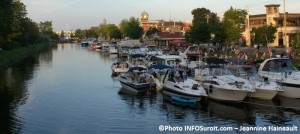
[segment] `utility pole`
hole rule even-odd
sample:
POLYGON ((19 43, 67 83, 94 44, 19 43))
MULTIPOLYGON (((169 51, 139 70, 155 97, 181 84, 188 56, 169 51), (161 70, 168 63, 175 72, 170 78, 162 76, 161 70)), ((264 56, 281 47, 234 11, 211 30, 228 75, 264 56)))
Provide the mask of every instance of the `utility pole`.
POLYGON ((287 30, 286 25, 286 9, 285 0, 283 0, 284 8, 284 20, 283 24, 284 26, 284 40, 283 38, 284 42, 284 44, 287 48, 288 47, 287 42, 287 38, 286 34, 287 30))

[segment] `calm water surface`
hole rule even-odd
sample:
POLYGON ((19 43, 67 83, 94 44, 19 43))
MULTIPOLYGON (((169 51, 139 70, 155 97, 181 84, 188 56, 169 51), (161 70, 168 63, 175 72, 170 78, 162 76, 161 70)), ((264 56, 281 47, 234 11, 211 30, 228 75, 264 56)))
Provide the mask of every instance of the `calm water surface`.
MULTIPOLYGON (((25 61, 13 67, 0 71, 0 134, 13 133, 38 134, 73 133, 147 133, 151 134, 156 133, 175 133, 173 132, 159 132, 159 125, 167 125, 173 127, 177 126, 182 127, 189 125, 227 127, 239 128, 241 126, 300 126, 300 100, 277 97, 272 101, 248 100, 244 102, 228 103, 207 100, 197 105, 191 105, 181 104, 169 101, 160 93, 144 94, 133 94, 121 88, 120 84, 115 77, 111 77, 111 72, 110 65, 118 60, 116 55, 112 55, 102 52, 92 51, 77 44, 58 44, 51 49, 29 58, 25 61)), ((233 130, 225 133, 242 133, 237 130, 233 130)), ((185 131, 178 133, 199 133, 194 131, 185 131)), ((265 132, 250 132, 253 133, 273 133, 269 131, 265 132)))

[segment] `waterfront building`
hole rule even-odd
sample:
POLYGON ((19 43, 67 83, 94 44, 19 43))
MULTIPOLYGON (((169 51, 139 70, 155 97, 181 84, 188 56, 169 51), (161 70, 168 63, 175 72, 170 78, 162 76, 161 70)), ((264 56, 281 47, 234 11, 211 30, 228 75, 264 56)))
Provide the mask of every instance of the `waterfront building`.
POLYGON ((191 23, 179 21, 171 20, 167 21, 163 20, 149 20, 149 14, 145 11, 141 13, 140 26, 144 29, 142 30, 146 31, 151 28, 155 28, 159 30, 159 31, 166 32, 185 32, 190 29, 191 23))
POLYGON ((250 39, 254 37, 255 36, 250 34, 252 28, 257 27, 255 28, 260 27, 264 25, 272 25, 276 27, 277 27, 277 33, 275 33, 276 39, 268 45, 275 46, 279 46, 281 45, 287 47, 293 47, 292 44, 293 46, 292 40, 295 35, 300 32, 300 13, 290 13, 286 12, 286 27, 284 27, 284 13, 280 13, 279 9, 280 5, 278 4, 271 4, 269 5, 265 5, 266 9, 266 13, 265 14, 247 15, 246 18, 246 26, 243 35, 246 39, 247 46, 248 45, 250 45, 252 40, 250 39), (285 39, 284 35, 286 35, 285 39))
MULTIPOLYGON (((63 30, 64 35, 63 39, 71 39, 71 35, 72 36, 74 37, 75 35, 75 31, 71 31, 73 30, 69 31, 64 31, 63 30)), ((58 32, 54 32, 60 37, 61 37, 61 32, 63 31, 56 31, 58 32)))
POLYGON ((163 32, 160 31, 156 33, 145 37, 144 40, 145 44, 150 45, 162 46, 163 45, 169 45, 171 44, 178 45, 176 44, 180 45, 185 44, 185 40, 184 33, 182 32, 167 32, 169 31, 163 32))

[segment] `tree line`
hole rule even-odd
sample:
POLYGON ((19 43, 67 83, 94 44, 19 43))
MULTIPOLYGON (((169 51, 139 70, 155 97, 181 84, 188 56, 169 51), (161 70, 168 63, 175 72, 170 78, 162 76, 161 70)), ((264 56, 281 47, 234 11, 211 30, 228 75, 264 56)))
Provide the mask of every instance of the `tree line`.
POLYGON ((118 39, 122 39, 123 38, 128 37, 131 39, 140 39, 143 33, 143 29, 140 25, 139 19, 134 17, 130 17, 129 19, 123 19, 118 26, 114 24, 107 24, 105 21, 98 26, 96 27, 92 27, 88 29, 76 29, 75 32, 75 37, 78 37, 79 39, 92 38, 98 38, 100 37, 106 40, 118 39))
MULTIPOLYGON (((246 26, 248 22, 245 22, 247 14, 248 14, 246 10, 242 9, 237 9, 230 7, 224 14, 222 20, 218 17, 216 13, 212 12, 208 9, 204 8, 199 8, 195 9, 191 12, 193 16, 193 23, 189 31, 186 32, 185 37, 188 42, 197 44, 204 43, 216 43, 223 44, 227 45, 236 43, 240 40, 242 36, 242 32, 244 31, 246 26)), ((251 45, 256 44, 261 44, 265 46, 268 44, 266 43, 274 42, 275 38, 275 34, 277 31, 277 27, 270 25, 264 25, 264 26, 252 29, 251 33, 252 37, 251 45)))
POLYGON ((2 0, 0 6, 0 48, 6 50, 15 49, 15 48, 27 46, 33 44, 37 42, 47 41, 55 39, 57 39, 57 35, 53 32, 52 26, 52 22, 51 21, 47 21, 38 23, 35 22, 27 16, 26 6, 19 0, 2 0))

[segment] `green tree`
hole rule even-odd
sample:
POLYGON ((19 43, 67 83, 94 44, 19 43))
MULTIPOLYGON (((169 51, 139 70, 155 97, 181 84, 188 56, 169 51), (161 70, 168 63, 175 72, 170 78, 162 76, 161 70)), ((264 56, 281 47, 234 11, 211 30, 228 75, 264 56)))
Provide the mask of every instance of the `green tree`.
POLYGON ((275 34, 277 32, 277 28, 271 25, 265 25, 257 28, 253 28, 251 32, 252 35, 254 35, 254 43, 258 44, 262 44, 263 46, 267 46, 269 42, 270 43, 274 42, 274 41, 276 37, 275 34))
POLYGON ((241 32, 240 28, 239 28, 236 26, 234 21, 232 20, 225 20, 222 22, 224 25, 224 31, 226 35, 226 37, 224 41, 225 41, 225 44, 231 44, 240 39, 242 35, 241 32))
POLYGON ((213 26, 213 30, 212 33, 216 36, 213 38, 213 42, 214 44, 216 43, 223 44, 227 44, 225 43, 227 36, 226 31, 226 27, 224 23, 217 23, 217 24, 213 26))
POLYGON ((121 21, 120 26, 120 30, 123 36, 124 37, 128 37, 132 39, 137 39, 141 38, 143 32, 143 28, 141 27, 140 26, 139 19, 137 19, 133 17, 130 17, 132 18, 128 18, 130 19, 128 20, 125 19, 121 21))
POLYGON ((225 28, 226 39, 223 41, 227 44, 231 44, 239 40, 240 39, 245 28, 245 20, 247 13, 247 11, 246 10, 236 9, 232 8, 234 7, 230 7, 230 9, 226 11, 225 10, 223 21, 222 23, 224 24, 225 28))
POLYGON ((80 29, 76 29, 75 32, 75 37, 79 38, 80 39, 84 38, 83 37, 82 30, 80 29))
POLYGON ((246 15, 248 14, 246 10, 240 9, 235 9, 232 7, 231 6, 229 10, 225 11, 223 20, 232 20, 238 28, 242 31, 245 29, 245 23, 246 15))
POLYGON ((292 44, 295 49, 299 51, 297 52, 300 52, 300 33, 297 33, 292 39, 292 44))
POLYGON ((52 22, 53 21, 46 21, 44 22, 40 22, 39 25, 39 31, 43 34, 47 35, 51 35, 53 33, 52 22))
POLYGON ((191 14, 193 15, 193 23, 190 29, 185 35, 186 40, 191 43, 206 43, 211 41, 211 35, 214 30, 214 29, 219 22, 219 18, 217 17, 216 13, 211 12, 209 9, 203 8, 198 8, 193 10, 192 10, 191 14))
POLYGON ((71 30, 70 33, 70 39, 74 39, 74 37, 75 37, 73 32, 71 30))
POLYGON ((200 24, 202 23, 197 23, 191 27, 190 30, 187 31, 185 35, 185 37, 187 41, 187 42, 199 44, 200 43, 207 43, 211 38, 211 32, 209 28, 208 29, 208 24, 204 23, 200 24))
POLYGON ((13 1, 11 0, 2 0, 0 6, 0 39, 0 47, 4 49, 8 48, 8 44, 11 42, 10 35, 12 32, 12 25, 11 25, 14 19, 13 20, 13 15, 12 15, 14 11, 13 8, 13 1))
POLYGON ((62 30, 60 34, 60 38, 62 38, 62 40, 65 36, 65 32, 62 30))
POLYGON ((199 23, 201 23, 214 24, 219 22, 219 18, 218 18, 216 13, 211 12, 209 9, 203 8, 198 8, 193 10, 192 10, 191 14, 193 15, 193 22, 192 20, 193 25, 199 23))
POLYGON ((146 36, 147 36, 157 33, 159 30, 158 29, 154 27, 155 28, 152 27, 150 28, 146 31, 146 36))

